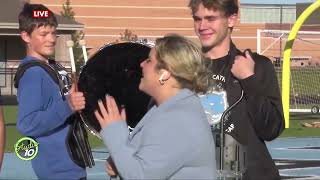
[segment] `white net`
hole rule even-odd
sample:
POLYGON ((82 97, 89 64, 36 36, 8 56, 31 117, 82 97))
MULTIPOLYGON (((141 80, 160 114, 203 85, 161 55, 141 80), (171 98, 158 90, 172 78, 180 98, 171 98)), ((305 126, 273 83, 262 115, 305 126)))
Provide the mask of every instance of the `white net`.
MULTIPOLYGON (((290 89, 290 112, 307 112, 318 113, 320 104, 320 32, 310 31, 300 31, 295 39, 291 55, 291 67, 290 82, 291 80, 290 89)), ((281 83, 283 51, 288 37, 289 31, 275 30, 258 30, 257 35, 257 52, 268 57, 273 61, 278 77, 280 89, 281 87, 281 83)))

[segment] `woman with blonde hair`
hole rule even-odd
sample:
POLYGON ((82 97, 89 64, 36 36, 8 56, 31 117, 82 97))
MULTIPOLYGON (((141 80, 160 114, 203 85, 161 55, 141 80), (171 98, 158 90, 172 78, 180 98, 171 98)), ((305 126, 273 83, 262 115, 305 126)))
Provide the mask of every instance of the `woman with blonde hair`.
POLYGON ((95 114, 102 128, 101 135, 109 151, 111 158, 109 161, 107 171, 110 176, 117 175, 124 179, 215 179, 216 175, 214 142, 208 122, 197 93, 205 93, 208 87, 208 76, 207 70, 204 65, 204 58, 199 47, 189 40, 181 36, 175 35, 170 35, 156 40, 155 47, 151 49, 149 56, 146 60, 141 63, 142 71, 143 76, 139 85, 139 89, 152 97, 156 103, 146 114, 129 135, 126 122, 124 110, 119 111, 114 98, 110 96, 106 96, 106 103, 98 102, 100 111, 95 111, 95 114))

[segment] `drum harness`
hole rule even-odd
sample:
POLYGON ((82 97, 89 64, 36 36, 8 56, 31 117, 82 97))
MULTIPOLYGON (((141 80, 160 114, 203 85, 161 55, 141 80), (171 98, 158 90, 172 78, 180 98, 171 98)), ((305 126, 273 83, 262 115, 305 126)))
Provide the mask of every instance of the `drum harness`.
MULTIPOLYGON (((220 127, 219 141, 220 147, 220 154, 219 169, 220 173, 223 173, 223 171, 228 170, 230 170, 229 167, 225 169, 226 164, 225 159, 226 155, 225 148, 227 141, 226 143, 226 138, 225 127, 226 123, 229 119, 228 117, 231 112, 232 109, 241 102, 244 96, 244 90, 241 88, 240 96, 237 99, 237 100, 224 111, 221 116, 220 127)), ((237 160, 234 169, 237 174, 234 175, 237 175, 233 178, 237 179, 241 179, 242 174, 244 173, 242 168, 240 164, 240 159, 238 159, 240 154, 239 153, 240 150, 239 147, 236 147, 235 151, 237 160), (239 176, 240 174, 240 178, 239 176)), ((251 50, 249 49, 245 49, 243 53, 244 54, 248 51, 252 58, 253 56, 253 54, 251 50)), ((234 57, 235 57, 235 52, 231 52, 231 56, 234 57)), ((230 139, 231 136, 228 135, 228 139, 230 139)))

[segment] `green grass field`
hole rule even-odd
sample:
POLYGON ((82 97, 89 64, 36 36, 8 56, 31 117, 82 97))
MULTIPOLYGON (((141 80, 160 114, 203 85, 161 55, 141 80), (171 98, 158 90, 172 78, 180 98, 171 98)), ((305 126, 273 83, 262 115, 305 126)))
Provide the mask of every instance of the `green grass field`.
POLYGON ((302 123, 309 122, 307 123, 313 122, 315 121, 320 122, 320 114, 315 115, 311 114, 290 114, 290 126, 289 128, 284 130, 280 137, 320 137, 320 129, 318 128, 307 128, 302 126, 302 123))
MULTIPOLYGON (((4 106, 4 112, 6 127, 6 152, 13 152, 14 150, 14 145, 19 139, 19 138, 23 137, 17 130, 16 126, 17 112, 17 106, 4 106)), ((91 147, 96 148, 94 147, 99 147, 103 146, 103 142, 89 133, 88 134, 91 147)))
MULTIPOLYGON (((280 137, 320 137, 320 129, 318 128, 306 128, 301 126, 301 123, 306 122, 320 121, 320 115, 302 114, 294 114, 290 116, 291 119, 290 124, 290 128, 284 130, 280 137)), ((14 145, 17 141, 18 139, 22 137, 22 135, 17 131, 16 126, 17 106, 5 106, 4 109, 5 120, 6 126, 6 152, 13 152, 14 150, 14 145)), ((89 140, 92 148, 98 147, 102 147, 103 145, 102 141, 95 137, 89 133, 89 140)))

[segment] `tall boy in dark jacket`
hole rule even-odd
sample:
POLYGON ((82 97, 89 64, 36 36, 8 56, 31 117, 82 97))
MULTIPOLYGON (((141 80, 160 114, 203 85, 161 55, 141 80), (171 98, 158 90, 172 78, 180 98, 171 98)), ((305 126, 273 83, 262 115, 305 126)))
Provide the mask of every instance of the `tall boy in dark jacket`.
POLYGON ((235 149, 239 154, 233 156, 240 156, 241 165, 240 172, 243 172, 243 179, 250 180, 269 180, 280 179, 278 171, 265 145, 265 141, 270 141, 278 137, 284 127, 284 119, 279 89, 273 66, 270 60, 263 56, 256 54, 251 55, 248 51, 243 54, 236 48, 231 39, 231 34, 238 18, 237 14, 239 9, 237 0, 190 0, 189 7, 191 8, 194 21, 194 30, 201 43, 203 51, 208 59, 208 65, 211 69, 213 85, 211 91, 207 95, 222 91, 225 96, 227 107, 231 107, 235 102, 239 101, 224 120, 225 145, 231 148, 225 149, 224 166, 229 166, 229 170, 235 169, 239 162, 232 160, 233 153, 228 154, 230 149, 235 149))

